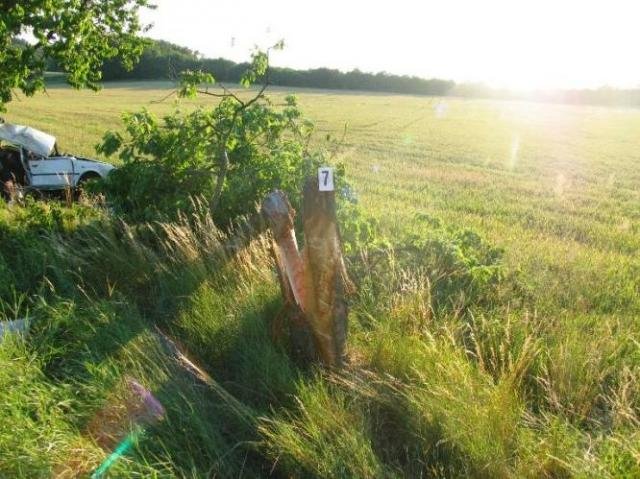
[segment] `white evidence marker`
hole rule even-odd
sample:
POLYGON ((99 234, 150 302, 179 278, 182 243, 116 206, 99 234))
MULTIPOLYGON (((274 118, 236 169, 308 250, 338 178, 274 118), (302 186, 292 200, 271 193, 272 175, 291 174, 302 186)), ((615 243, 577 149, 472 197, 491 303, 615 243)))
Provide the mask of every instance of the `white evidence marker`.
POLYGON ((320 167, 318 170, 318 175, 319 191, 334 191, 334 175, 333 168, 329 167, 320 167))

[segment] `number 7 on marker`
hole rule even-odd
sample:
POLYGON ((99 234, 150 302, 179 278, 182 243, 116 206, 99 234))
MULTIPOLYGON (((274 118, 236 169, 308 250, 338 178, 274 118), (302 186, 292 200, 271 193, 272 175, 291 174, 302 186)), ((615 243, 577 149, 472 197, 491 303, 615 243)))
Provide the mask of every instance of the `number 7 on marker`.
POLYGON ((319 191, 334 191, 334 179, 333 168, 327 167, 320 167, 318 170, 318 175, 319 191))

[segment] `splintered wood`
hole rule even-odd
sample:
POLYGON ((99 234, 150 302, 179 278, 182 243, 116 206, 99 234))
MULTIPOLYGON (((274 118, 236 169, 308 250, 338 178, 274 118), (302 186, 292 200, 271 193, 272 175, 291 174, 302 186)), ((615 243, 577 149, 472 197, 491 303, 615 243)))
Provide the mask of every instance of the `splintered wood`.
MULTIPOLYGON (((307 180, 304 190, 302 218, 305 244, 303 251, 299 251, 294 228, 295 213, 283 191, 274 191, 263 200, 262 209, 273 235, 273 251, 284 301, 284 310, 281 317, 287 324, 292 348, 297 355, 308 361, 318 359, 327 367, 341 367, 346 343, 348 311, 344 293, 350 285, 346 272, 342 255, 340 237, 336 216, 335 195, 333 191, 319 191, 318 178, 307 180)), ((280 322, 274 326, 274 334, 284 337, 284 324, 280 322)))

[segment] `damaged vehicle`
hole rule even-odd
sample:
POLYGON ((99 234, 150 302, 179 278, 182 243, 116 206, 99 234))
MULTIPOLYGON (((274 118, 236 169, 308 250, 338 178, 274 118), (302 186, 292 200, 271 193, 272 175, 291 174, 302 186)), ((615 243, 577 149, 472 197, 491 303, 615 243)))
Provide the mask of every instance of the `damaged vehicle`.
POLYGON ((19 193, 32 191, 36 192, 57 191, 70 189, 79 192, 84 183, 94 179, 105 178, 115 167, 110 164, 96 160, 59 153, 55 137, 30 127, 5 123, 0 123, 0 179, 2 183, 2 194, 4 198, 10 198, 19 193))

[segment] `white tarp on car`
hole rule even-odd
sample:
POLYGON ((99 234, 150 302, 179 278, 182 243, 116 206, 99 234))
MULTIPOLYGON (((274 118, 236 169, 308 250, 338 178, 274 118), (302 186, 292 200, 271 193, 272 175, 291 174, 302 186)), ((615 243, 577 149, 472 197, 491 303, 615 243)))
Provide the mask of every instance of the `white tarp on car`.
POLYGON ((56 143, 56 138, 50 135, 30 127, 18 125, 6 124, 0 124, 0 139, 16 145, 21 146, 30 151, 39 155, 50 157, 56 143))

